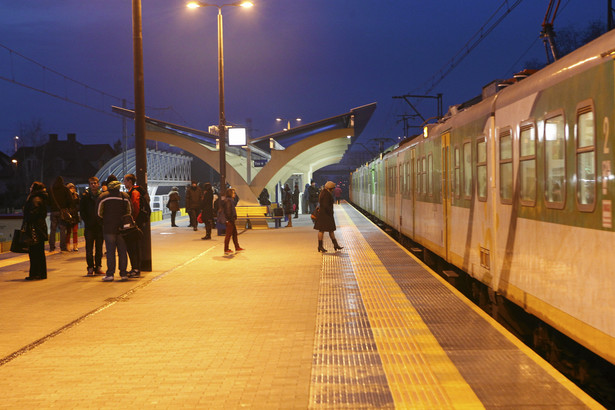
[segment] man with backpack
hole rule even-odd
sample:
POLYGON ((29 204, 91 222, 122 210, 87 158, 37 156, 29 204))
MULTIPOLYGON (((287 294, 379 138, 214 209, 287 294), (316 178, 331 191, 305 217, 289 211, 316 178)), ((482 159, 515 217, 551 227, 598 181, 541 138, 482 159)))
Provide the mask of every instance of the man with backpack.
MULTIPOLYGON (((131 203, 132 211, 132 216, 137 227, 143 232, 144 228, 150 217, 151 213, 151 209, 149 203, 149 196, 146 190, 136 184, 136 176, 133 174, 126 174, 123 181, 125 186, 131 203)), ((127 243, 127 248, 132 270, 128 273, 128 277, 135 278, 140 277, 141 265, 141 257, 142 239, 140 238, 127 243)))

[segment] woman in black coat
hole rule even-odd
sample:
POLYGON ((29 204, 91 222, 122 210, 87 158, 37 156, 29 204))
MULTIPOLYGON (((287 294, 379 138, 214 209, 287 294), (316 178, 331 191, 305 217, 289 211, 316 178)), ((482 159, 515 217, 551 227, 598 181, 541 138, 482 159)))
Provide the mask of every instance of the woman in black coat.
POLYGON ((336 185, 333 181, 328 181, 319 196, 319 210, 317 218, 314 225, 314 229, 318 230, 318 252, 328 252, 323 246, 323 242, 324 232, 328 232, 332 242, 336 251, 344 248, 339 245, 335 237, 334 231, 336 230, 333 205, 334 205, 334 200, 332 192, 336 185))
POLYGON ((31 191, 27 199, 23 209, 24 221, 23 230, 30 235, 33 241, 29 248, 29 253, 30 265, 29 276, 24 279, 29 280, 47 279, 47 272, 44 245, 48 238, 47 227, 46 223, 48 195, 44 184, 40 182, 34 182, 31 186, 31 191))

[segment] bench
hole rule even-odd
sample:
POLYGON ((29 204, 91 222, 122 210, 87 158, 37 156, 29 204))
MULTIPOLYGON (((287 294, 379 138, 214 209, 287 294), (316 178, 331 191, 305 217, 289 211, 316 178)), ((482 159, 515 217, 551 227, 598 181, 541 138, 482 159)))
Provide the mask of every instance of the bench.
POLYGON ((270 219, 274 219, 276 228, 280 227, 280 221, 283 217, 274 216, 270 215, 268 206, 236 206, 235 208, 237 215, 237 221, 245 222, 245 227, 248 229, 268 229, 268 225, 267 221, 270 219))

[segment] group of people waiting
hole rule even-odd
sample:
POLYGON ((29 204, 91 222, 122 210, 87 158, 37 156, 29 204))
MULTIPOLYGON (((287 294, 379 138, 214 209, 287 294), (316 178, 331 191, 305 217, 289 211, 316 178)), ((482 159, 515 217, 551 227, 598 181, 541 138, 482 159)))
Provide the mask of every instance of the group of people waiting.
MULTIPOLYGON (((185 209, 189 216, 189 225, 194 231, 198 231, 198 223, 204 223, 206 234, 201 239, 206 240, 210 240, 215 217, 219 224, 224 224, 226 230, 224 246, 224 251, 226 255, 234 252, 228 247, 232 238, 236 252, 245 250, 239 246, 237 231, 235 224, 237 217, 235 207, 239 201, 239 197, 234 188, 228 187, 222 195, 212 187, 211 183, 207 182, 200 185, 195 181, 192 181, 190 187, 186 188, 185 209)), ((167 207, 171 212, 171 227, 178 227, 175 222, 177 213, 180 209, 180 204, 181 198, 177 187, 172 187, 169 196, 167 207)))
POLYGON ((102 280, 106 282, 113 281, 116 268, 116 251, 118 256, 120 280, 124 281, 131 277, 140 277, 141 267, 141 242, 138 236, 125 239, 120 232, 120 228, 128 225, 137 226, 137 232, 141 232, 148 221, 150 212, 148 193, 136 184, 136 175, 128 174, 122 179, 127 192, 120 192, 121 182, 112 174, 101 185, 97 176, 88 179, 88 187, 80 196, 72 183, 65 184, 62 177, 58 176, 48 192, 43 183, 37 181, 32 184, 24 208, 24 216, 22 228, 30 237, 32 243, 29 247, 30 268, 27 280, 47 279, 47 272, 44 245, 49 240, 49 249, 52 253, 56 248, 56 232, 59 228, 60 252, 70 251, 70 237, 74 238, 72 251, 77 251, 77 230, 79 221, 83 220, 86 254, 87 276, 104 275, 102 280), (105 244, 107 265, 106 273, 102 271, 102 260, 103 240, 105 244), (48 208, 50 212, 50 232, 47 231, 46 217, 48 208), (128 257, 130 258, 131 270, 127 270, 128 257))

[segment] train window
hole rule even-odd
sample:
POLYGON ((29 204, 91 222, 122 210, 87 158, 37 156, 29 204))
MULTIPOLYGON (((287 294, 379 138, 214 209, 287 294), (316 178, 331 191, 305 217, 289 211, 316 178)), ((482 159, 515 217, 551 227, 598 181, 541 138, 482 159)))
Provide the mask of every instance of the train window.
POLYGON ((477 179, 478 199, 484 201, 487 199, 487 150, 485 138, 481 137, 477 142, 477 179))
POLYGON ((566 195, 565 164, 565 125, 564 116, 560 114, 545 120, 545 199, 547 203, 547 207, 563 209, 566 195))
POLYGON ((520 162, 519 167, 520 199, 522 204, 528 206, 534 206, 536 202, 536 133, 534 123, 521 126, 519 144, 520 142, 520 162))
POLYGON ((471 142, 467 142, 463 144, 463 171, 464 185, 463 189, 465 199, 470 199, 472 195, 472 153, 471 142))
POLYGON ((426 194, 427 190, 427 172, 426 157, 422 157, 422 193, 425 194, 426 194))
POLYGON ((502 203, 508 204, 512 203, 513 187, 513 166, 512 137, 510 129, 500 133, 499 143, 500 167, 499 183, 500 181, 500 199, 502 203))
POLYGON ((461 156, 459 147, 455 145, 454 152, 454 172, 453 185, 454 183, 453 191, 456 198, 459 198, 461 194, 461 156))
POLYGON ((586 106, 577 111, 577 146, 576 150, 577 162, 577 193, 577 203, 580 211, 593 211, 595 202, 596 192, 596 176, 595 153, 595 136, 594 115, 591 107, 586 106))
POLYGON ((433 155, 429 153, 428 157, 427 166, 427 192, 429 196, 433 196, 433 155))
POLYGON ((421 158, 418 158, 416 162, 417 171, 416 172, 416 182, 415 187, 416 185, 416 191, 417 195, 421 193, 421 179, 422 165, 421 158))

